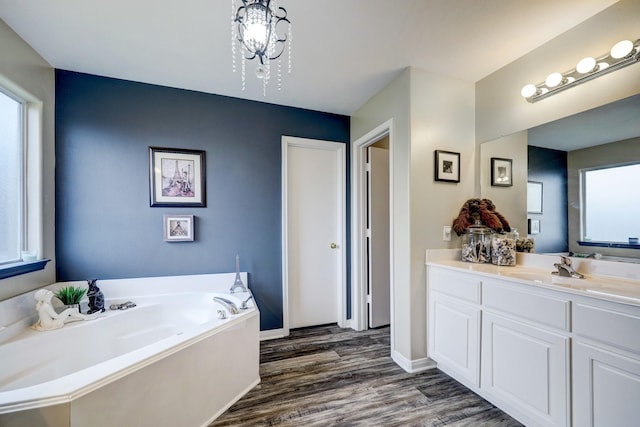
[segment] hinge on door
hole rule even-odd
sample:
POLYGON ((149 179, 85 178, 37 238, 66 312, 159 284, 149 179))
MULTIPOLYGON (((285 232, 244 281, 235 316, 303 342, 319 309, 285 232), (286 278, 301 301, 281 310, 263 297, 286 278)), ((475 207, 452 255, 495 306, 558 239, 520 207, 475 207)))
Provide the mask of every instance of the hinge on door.
POLYGON ((367 229, 366 230, 366 236, 367 238, 371 238, 371 229, 369 228, 367 229))
POLYGON ((367 304, 371 304, 372 303, 372 299, 370 294, 368 294, 366 300, 367 304))
POLYGON ((366 172, 370 172, 371 171, 371 167, 369 162, 365 163, 365 170, 366 172))

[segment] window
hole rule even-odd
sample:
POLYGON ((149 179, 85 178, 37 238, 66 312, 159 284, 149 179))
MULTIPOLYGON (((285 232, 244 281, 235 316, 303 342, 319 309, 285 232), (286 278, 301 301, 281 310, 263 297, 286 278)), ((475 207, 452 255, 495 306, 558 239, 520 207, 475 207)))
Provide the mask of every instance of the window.
POLYGON ((25 140, 24 135, 24 123, 25 103, 15 96, 0 89, 0 211, 0 264, 19 261, 21 257, 21 250, 25 248, 24 195, 25 182, 24 173, 24 160, 23 156, 25 140))
POLYGON ((582 241, 629 243, 629 237, 640 237, 640 204, 638 200, 638 186, 640 182, 640 164, 635 164, 587 170, 582 170, 582 241))

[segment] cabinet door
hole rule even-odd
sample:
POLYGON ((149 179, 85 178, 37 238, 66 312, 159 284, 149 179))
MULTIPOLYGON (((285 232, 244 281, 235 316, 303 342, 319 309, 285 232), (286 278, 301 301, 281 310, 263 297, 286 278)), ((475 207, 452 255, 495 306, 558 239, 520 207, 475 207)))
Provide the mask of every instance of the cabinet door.
POLYGON ((569 426, 569 337, 485 311, 483 315, 482 344, 481 389, 486 398, 527 425, 552 426, 569 426))
POLYGON ((480 309, 438 292, 430 292, 428 341, 429 345, 429 356, 438 363, 439 368, 460 381, 470 386, 479 387, 479 349, 480 309))
POLYGON ((574 382, 573 417, 575 426, 596 427, 627 427, 638 422, 638 408, 640 404, 640 360, 623 355, 578 341, 573 346, 573 376, 574 382))

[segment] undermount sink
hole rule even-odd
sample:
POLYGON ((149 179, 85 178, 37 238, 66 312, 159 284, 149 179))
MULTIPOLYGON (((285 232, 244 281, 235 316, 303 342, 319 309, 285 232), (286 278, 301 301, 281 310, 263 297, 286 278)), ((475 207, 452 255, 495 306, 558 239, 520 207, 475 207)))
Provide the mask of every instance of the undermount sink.
MULTIPOLYGON (((523 280, 531 281, 542 284, 555 285, 587 292, 595 296, 602 296, 620 298, 636 302, 640 301, 637 291, 630 291, 628 280, 621 279, 611 280, 599 278, 587 277, 581 279, 577 278, 554 275, 550 272, 546 274, 540 272, 520 271, 514 268, 513 270, 502 272, 502 276, 523 280)), ((635 284, 634 288, 640 284, 635 284)))
POLYGON ((609 297, 620 298, 636 302, 640 301, 640 298, 635 297, 631 296, 621 295, 620 292, 609 292, 593 289, 586 289, 586 291, 592 294, 596 295, 600 295, 609 297))
POLYGON ((607 285, 599 281, 595 281, 589 278, 582 278, 584 279, 555 275, 550 272, 547 274, 536 272, 530 272, 513 271, 504 275, 506 276, 524 280, 533 281, 537 283, 558 285, 571 288, 585 290, 594 285, 601 287, 607 285))
POLYGON ((505 276, 525 280, 534 281, 540 283, 545 283, 549 284, 554 283, 554 279, 558 279, 559 277, 551 274, 551 271, 547 274, 542 273, 538 272, 526 272, 515 270, 508 271, 502 274, 505 276))

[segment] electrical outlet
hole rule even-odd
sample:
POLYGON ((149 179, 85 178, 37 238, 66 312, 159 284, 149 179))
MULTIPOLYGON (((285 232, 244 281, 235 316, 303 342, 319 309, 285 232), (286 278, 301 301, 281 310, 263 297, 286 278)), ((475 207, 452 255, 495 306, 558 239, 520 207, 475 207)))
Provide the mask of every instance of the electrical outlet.
POLYGON ((451 241, 451 226, 444 226, 443 229, 443 241, 451 241))

